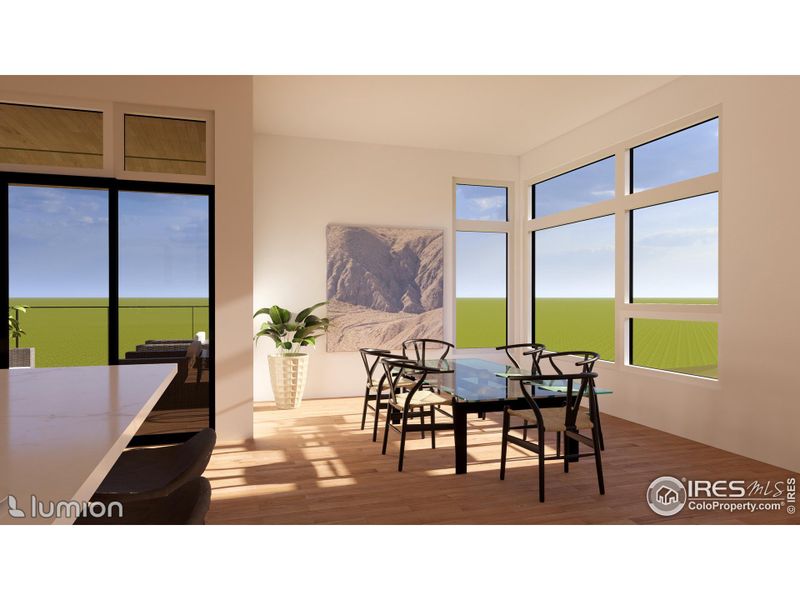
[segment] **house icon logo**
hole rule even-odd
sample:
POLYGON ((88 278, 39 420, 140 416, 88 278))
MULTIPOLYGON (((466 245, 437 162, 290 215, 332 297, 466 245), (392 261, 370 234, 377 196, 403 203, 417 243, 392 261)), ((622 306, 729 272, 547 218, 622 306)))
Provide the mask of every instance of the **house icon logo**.
POLYGON ((648 504, 653 512, 662 516, 671 516, 676 514, 682 510, 687 500, 687 492, 683 483, 679 480, 673 477, 667 476, 656 478, 648 487, 646 496, 648 504))

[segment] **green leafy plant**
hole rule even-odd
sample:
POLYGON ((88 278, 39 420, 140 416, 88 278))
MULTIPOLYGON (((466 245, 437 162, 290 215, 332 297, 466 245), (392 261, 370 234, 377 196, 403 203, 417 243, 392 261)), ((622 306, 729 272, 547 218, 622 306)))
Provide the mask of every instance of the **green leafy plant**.
POLYGON ((290 311, 276 305, 260 309, 254 314, 253 319, 266 314, 269 318, 269 322, 262 323, 260 329, 254 336, 256 344, 261 337, 268 337, 272 339, 280 355, 291 355, 298 354, 300 349, 307 346, 315 346, 317 338, 324 334, 330 324, 329 319, 316 316, 312 314, 314 310, 326 304, 326 302, 320 302, 299 312, 294 317, 290 311))
POLYGON ((28 306, 22 305, 13 305, 9 307, 8 323, 9 331, 9 337, 14 339, 18 342, 21 337, 25 335, 25 331, 21 329, 18 317, 18 312, 27 312, 28 306))

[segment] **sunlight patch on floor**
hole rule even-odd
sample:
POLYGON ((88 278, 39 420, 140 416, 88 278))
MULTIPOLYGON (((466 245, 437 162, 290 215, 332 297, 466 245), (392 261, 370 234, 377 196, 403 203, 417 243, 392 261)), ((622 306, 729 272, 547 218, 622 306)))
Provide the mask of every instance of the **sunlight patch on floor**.
POLYGON ((293 492, 299 489, 297 483, 289 482, 270 484, 247 485, 246 478, 241 478, 238 485, 232 484, 230 480, 225 480, 225 483, 220 486, 211 481, 212 489, 214 497, 218 499, 237 499, 293 492))

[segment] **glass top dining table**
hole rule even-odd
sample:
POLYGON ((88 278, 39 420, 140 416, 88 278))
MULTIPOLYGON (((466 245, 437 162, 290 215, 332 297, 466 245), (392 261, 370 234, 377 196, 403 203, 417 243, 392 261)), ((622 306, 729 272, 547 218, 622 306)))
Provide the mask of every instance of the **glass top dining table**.
MULTIPOLYGON (((517 368, 489 360, 474 358, 448 358, 442 359, 418 361, 418 366, 426 369, 425 378, 431 385, 452 398, 452 409, 455 450, 455 474, 467 473, 467 414, 503 411, 507 405, 512 408, 528 408, 527 401, 522 394, 519 381, 513 377, 533 375, 532 371, 517 368)), ((566 381, 555 379, 538 382, 532 395, 542 407, 562 405, 566 392, 566 381)), ((611 394, 611 390, 595 387, 596 394, 611 394)))
MULTIPOLYGON (((455 402, 487 402, 501 400, 516 400, 523 397, 518 382, 514 377, 535 375, 532 371, 518 368, 483 359, 471 358, 452 358, 420 361, 419 365, 429 371, 426 378, 442 391, 450 395, 455 402)), ((537 382, 533 396, 537 399, 552 399, 564 397, 566 391, 566 381, 555 379, 537 382)), ((609 394, 612 390, 595 388, 596 394, 609 394)))

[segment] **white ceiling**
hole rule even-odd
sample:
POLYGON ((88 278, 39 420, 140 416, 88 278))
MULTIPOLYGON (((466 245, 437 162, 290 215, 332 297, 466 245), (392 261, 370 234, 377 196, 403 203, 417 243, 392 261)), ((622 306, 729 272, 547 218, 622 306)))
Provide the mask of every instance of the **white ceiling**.
POLYGON ((256 133, 261 133, 415 147, 511 155, 520 155, 674 79, 667 76, 256 76, 254 80, 254 121, 256 133))

